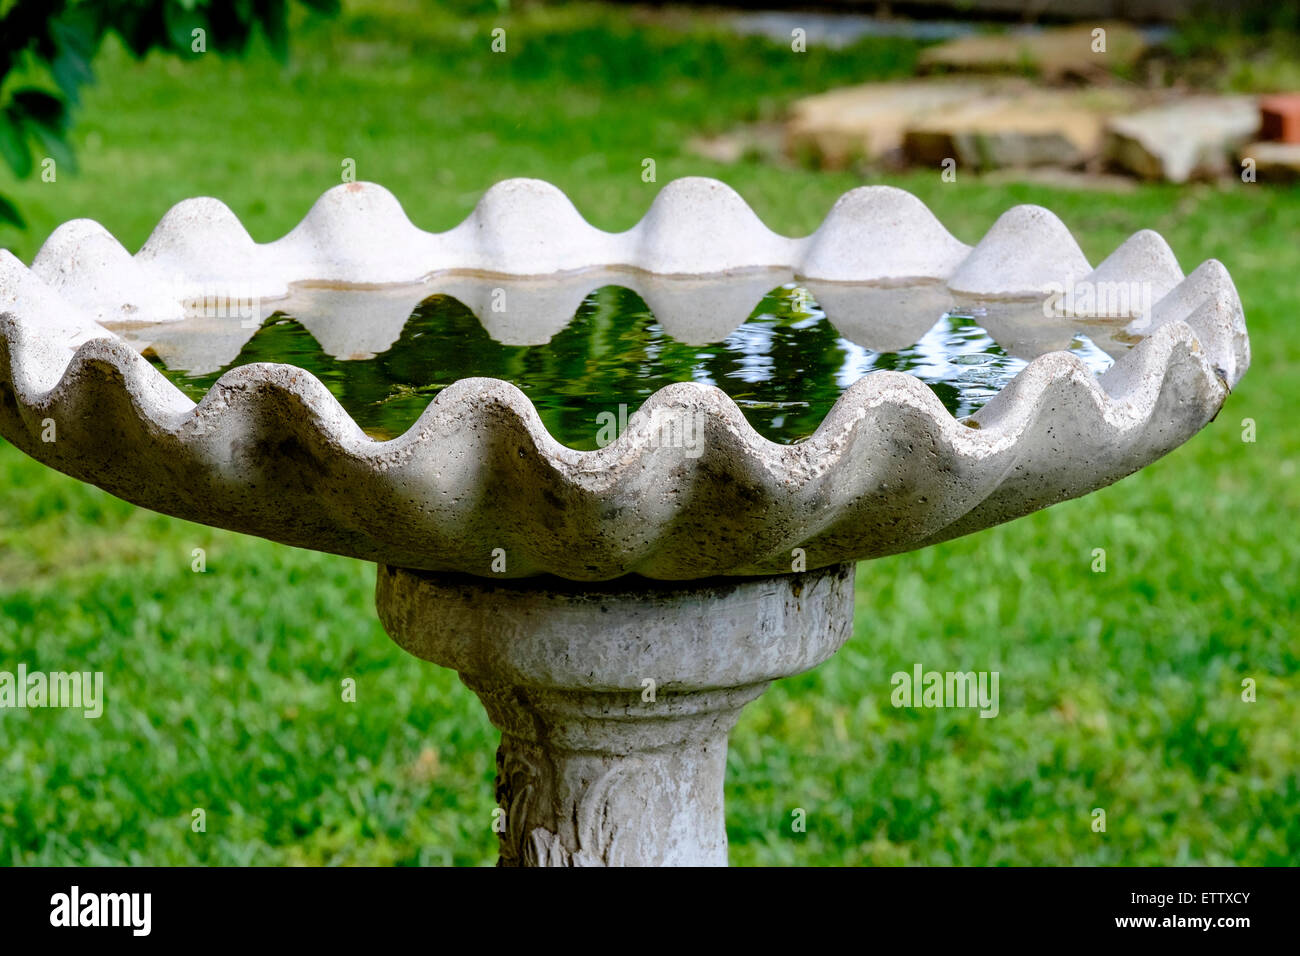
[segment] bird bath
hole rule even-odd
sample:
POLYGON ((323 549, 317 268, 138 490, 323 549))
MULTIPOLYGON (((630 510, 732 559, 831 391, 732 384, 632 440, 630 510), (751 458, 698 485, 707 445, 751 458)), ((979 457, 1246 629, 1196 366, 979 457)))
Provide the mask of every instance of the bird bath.
POLYGON ((813 236, 793 240, 768 231, 738 195, 719 182, 689 178, 666 186, 636 228, 615 235, 591 228, 554 186, 523 179, 494 186, 462 225, 438 235, 416 229, 382 187, 357 183, 331 189, 287 237, 259 246, 220 202, 200 198, 173 207, 134 258, 98 225, 81 219, 56 229, 29 268, 0 252, 0 435, 47 465, 158 512, 377 563, 378 614, 391 637, 410 653, 458 671, 503 735, 497 758, 503 864, 725 864, 723 777, 728 734, 743 707, 776 679, 816 666, 851 634, 854 563, 964 535, 1108 485, 1169 452, 1210 422, 1250 362, 1241 305, 1224 267, 1210 260, 1186 277, 1160 236, 1140 231, 1093 270, 1062 223, 1038 206, 1010 209, 974 248, 954 240, 918 199, 890 187, 863 187, 842 197, 813 236))

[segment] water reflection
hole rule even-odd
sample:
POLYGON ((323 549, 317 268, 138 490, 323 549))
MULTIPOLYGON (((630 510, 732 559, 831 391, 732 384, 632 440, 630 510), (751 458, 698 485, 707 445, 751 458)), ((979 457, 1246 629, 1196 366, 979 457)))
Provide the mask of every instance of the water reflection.
POLYGON ((228 369, 253 362, 284 362, 309 370, 325 384, 365 431, 376 438, 391 438, 407 430, 438 392, 463 377, 488 376, 512 382, 529 396, 552 435, 576 449, 597 447, 599 414, 611 411, 621 422, 662 386, 687 379, 718 386, 733 399, 757 431, 773 441, 795 442, 813 433, 843 391, 863 376, 882 369, 909 372, 929 386, 955 416, 968 416, 989 400, 1035 355, 1065 347, 1101 373, 1126 346, 1115 323, 1090 329, 1098 341, 1083 332, 1079 320, 1044 318, 1041 303, 956 304, 940 284, 901 288, 800 284, 761 274, 745 277, 742 292, 762 297, 748 314, 736 305, 738 280, 640 280, 591 289, 590 277, 491 285, 491 279, 463 278, 454 290, 412 299, 412 289, 378 290, 306 289, 253 317, 204 318, 122 332, 195 401, 228 369), (660 302, 658 313, 646 301, 660 302))

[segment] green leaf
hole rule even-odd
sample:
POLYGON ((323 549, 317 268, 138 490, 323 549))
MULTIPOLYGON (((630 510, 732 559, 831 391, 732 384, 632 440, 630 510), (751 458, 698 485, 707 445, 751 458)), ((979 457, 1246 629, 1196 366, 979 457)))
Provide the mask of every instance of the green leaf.
POLYGON ((260 0, 258 14, 262 27, 274 55, 282 62, 287 59, 289 42, 287 5, 285 0, 260 0))
POLYGON ((118 12, 118 19, 110 25, 121 37, 132 55, 138 59, 143 59, 154 46, 165 46, 166 35, 162 20, 151 7, 136 8, 123 6, 118 12))
POLYGON ((22 179, 28 176, 32 169, 32 159, 25 138, 24 130, 19 120, 7 109, 0 112, 0 153, 17 178, 22 179))
POLYGON ((69 102, 75 104, 80 101, 80 88, 93 80, 93 74, 87 61, 81 59, 76 54, 63 49, 50 64, 51 75, 69 102))
POLYGON ((26 229, 26 223, 15 205, 2 195, 0 195, 0 224, 8 224, 20 229, 26 229))
POLYGON ((33 128, 32 132, 35 138, 44 149, 45 155, 55 160, 58 167, 73 172, 77 170, 76 158, 71 146, 61 133, 38 126, 33 128))
POLYGON ((89 20, 73 11, 62 18, 51 22, 48 28, 58 51, 51 62, 50 68, 53 78, 69 102, 74 104, 78 103, 80 88, 93 80, 93 72, 90 65, 98 44, 95 25, 89 20))
POLYGON ((65 103, 60 97, 45 91, 33 88, 23 88, 13 93, 10 109, 15 111, 29 122, 43 129, 60 132, 67 128, 69 118, 65 103))
POLYGON ((198 55, 193 51, 194 30, 203 30, 206 34, 211 32, 207 18, 202 11, 169 6, 165 10, 165 24, 170 43, 173 49, 183 57, 198 55))

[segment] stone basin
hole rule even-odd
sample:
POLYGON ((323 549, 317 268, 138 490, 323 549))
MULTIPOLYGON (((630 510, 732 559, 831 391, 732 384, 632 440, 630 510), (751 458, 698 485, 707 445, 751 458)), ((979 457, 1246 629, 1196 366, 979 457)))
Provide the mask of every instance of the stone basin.
MULTIPOLYGON (((334 188, 283 240, 259 246, 216 200, 188 200, 170 211, 135 258, 93 222, 73 221, 52 234, 29 271, 7 254, 0 262, 0 434, 37 459, 146 508, 283 542, 419 570, 598 581, 634 574, 665 580, 789 572, 796 548, 809 569, 896 553, 982 529, 1112 483, 1175 448, 1211 420, 1250 361, 1240 303, 1224 267, 1211 259, 1185 278, 1167 245, 1153 232, 1138 233, 1093 270, 1060 220, 1037 206, 1012 208, 973 249, 955 240, 916 198, 890 187, 863 187, 842 197, 813 236, 793 240, 769 232, 736 194, 720 182, 682 179, 665 187, 639 225, 620 235, 596 231, 553 186, 523 179, 494 186, 464 223, 446 234, 420 232, 382 187, 358 183, 334 188), (335 297, 335 307, 313 331, 329 348, 363 356, 390 345, 418 299, 436 288, 469 303, 496 339, 543 343, 568 321, 600 269, 621 268, 675 338, 705 342, 738 325, 779 272, 799 278, 830 303, 856 340, 904 342, 926 329, 949 299, 992 304, 986 326, 1013 350, 1053 327, 1041 318, 1043 289, 1125 286, 1145 289, 1149 310, 1130 316, 1144 338, 1099 376, 1066 351, 1041 354, 971 419, 961 423, 912 375, 878 371, 852 384, 808 440, 784 447, 761 438, 722 391, 690 381, 651 395, 619 440, 595 451, 574 451, 550 436, 527 397, 502 380, 465 379, 442 391, 406 433, 384 442, 366 436, 319 380, 292 365, 258 364, 232 369, 195 405, 136 351, 131 331, 183 320, 186 298, 226 296, 269 310, 290 294, 335 297), (698 449, 662 440, 674 423, 703 430, 698 449), (500 313, 489 306, 495 289, 514 305, 500 313), (56 422, 60 441, 41 441, 49 420, 56 422)), ((221 319, 210 338, 235 343, 254 332, 261 312, 250 323, 221 319)))
POLYGON ((497 762, 501 863, 524 865, 725 864, 722 784, 727 735, 745 705, 775 680, 825 661, 852 632, 853 563, 965 535, 1116 482, 1179 446, 1213 419, 1251 361, 1241 304, 1224 266, 1210 259, 1185 276, 1164 240, 1143 230, 1092 268, 1061 221, 1040 206, 1009 209, 973 248, 955 239, 917 198, 891 187, 862 187, 842 196, 813 235, 791 239, 769 231, 735 192, 718 181, 687 178, 664 187, 641 222, 622 234, 593 229, 557 188, 529 179, 495 185, 462 224, 442 234, 418 230, 384 188, 357 182, 329 190, 288 236, 259 245, 216 199, 187 200, 171 210, 134 257, 97 224, 79 219, 56 229, 29 268, 0 251, 0 434, 33 458, 139 505, 182 518, 378 563, 377 606, 387 632, 411 654, 457 670, 503 734, 497 762), (719 386, 685 379, 655 390, 605 447, 579 451, 552 436, 526 392, 502 378, 471 376, 446 384, 405 432, 381 441, 364 431, 317 375, 293 364, 258 361, 225 370, 196 402, 159 368, 215 373, 228 366, 277 311, 294 315, 327 355, 357 366, 398 344, 414 309, 433 294, 450 295, 474 313, 492 342, 549 349, 588 292, 614 283, 634 290, 675 343, 714 344, 745 324, 757 300, 783 282, 808 290, 850 345, 890 353, 918 340, 941 314, 965 310, 1024 368, 973 413, 957 418, 918 376, 880 369, 848 382, 812 434, 786 443, 763 437, 719 386), (1080 328, 1110 357, 1100 373, 1067 347, 1080 328))

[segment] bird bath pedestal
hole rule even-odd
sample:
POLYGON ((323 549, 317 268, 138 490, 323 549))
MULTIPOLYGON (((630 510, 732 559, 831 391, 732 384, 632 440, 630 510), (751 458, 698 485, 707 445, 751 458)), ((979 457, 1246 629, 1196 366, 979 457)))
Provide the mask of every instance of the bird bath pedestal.
POLYGON ((40 462, 161 513, 376 563, 378 612, 390 636, 411 654, 458 672, 502 734, 497 763, 501 862, 513 865, 726 864, 723 781, 728 734, 742 709, 776 679, 817 666, 851 635, 854 562, 926 547, 1096 490, 1133 473, 1186 441, 1213 419, 1250 362, 1241 304, 1224 267, 1211 259, 1186 276, 1160 236, 1140 231, 1094 269, 1053 214, 1027 205, 1006 212, 974 248, 956 240, 915 197, 885 186, 846 193, 812 236, 791 239, 768 231, 738 195, 718 181, 692 179, 666 185, 638 226, 617 235, 594 230, 555 187, 525 179, 497 184, 462 225, 442 234, 419 231, 382 187, 357 182, 328 191, 288 236, 260 246, 216 199, 189 200, 172 209, 134 257, 96 223, 76 219, 55 230, 29 268, 0 250, 0 435, 40 462), (626 386, 642 387, 617 439, 580 451, 555 437, 592 412, 571 402, 626 386), (579 334, 567 329, 588 291, 614 284, 633 289, 654 321, 630 333, 625 315, 596 315, 579 334), (799 287, 824 308, 769 322, 746 322, 768 290, 799 287), (766 403, 752 400, 769 368, 787 365, 803 378, 766 403), (448 311, 412 315, 440 292, 478 316, 448 311), (415 397, 422 412, 396 427, 383 413, 415 397), (248 307, 193 317, 191 305, 216 301, 248 307), (1125 312, 1094 314, 1079 303, 1110 304, 1120 290, 1125 312), (788 433, 769 441, 747 415, 788 433), (948 382, 935 367, 967 368, 948 382), (553 359, 560 372, 529 378, 553 359))
POLYGON ((511 584, 380 567, 376 599, 382 622, 399 645, 418 657, 457 671, 479 697, 502 738, 498 754, 497 798, 505 816, 499 829, 502 865, 726 865, 727 853, 723 790, 728 735, 745 704, 759 697, 773 680, 817 666, 844 644, 852 630, 853 584, 851 564, 798 574, 673 585, 644 580, 599 586, 552 580, 511 584))

